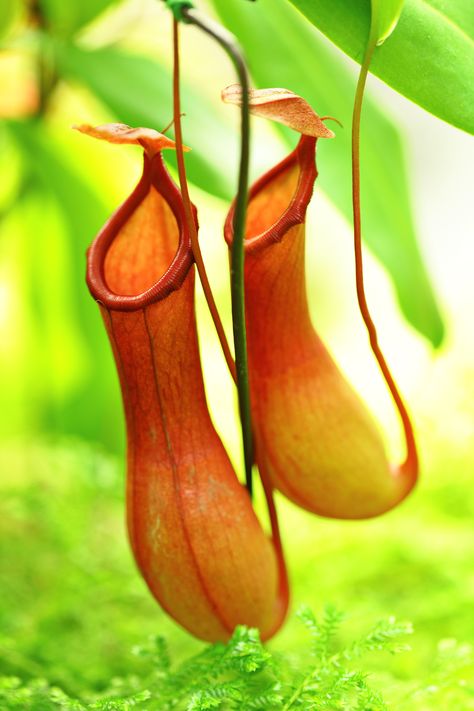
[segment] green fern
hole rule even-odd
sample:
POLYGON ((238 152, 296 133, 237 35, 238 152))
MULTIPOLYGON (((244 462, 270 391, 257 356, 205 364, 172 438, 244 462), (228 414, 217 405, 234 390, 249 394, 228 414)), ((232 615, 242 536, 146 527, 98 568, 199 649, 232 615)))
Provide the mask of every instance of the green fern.
POLYGON ((167 644, 163 637, 154 635, 149 637, 148 642, 142 645, 138 645, 132 648, 132 654, 140 658, 149 660, 154 666, 156 673, 161 673, 166 674, 169 670, 171 666, 170 656, 167 644))
POLYGON ((330 655, 333 641, 344 618, 344 614, 331 605, 327 605, 324 609, 322 621, 317 620, 312 610, 307 606, 301 606, 297 614, 298 619, 301 621, 310 633, 312 640, 312 650, 313 654, 317 659, 324 660, 330 655))
POLYGON ((400 640, 413 633, 413 628, 411 623, 399 622, 393 617, 389 617, 387 620, 383 620, 377 623, 369 633, 361 639, 354 642, 346 649, 342 653, 347 660, 354 660, 369 652, 380 651, 385 651, 394 654, 411 650, 408 644, 400 643, 400 640))
POLYGON ((142 692, 122 697, 108 698, 99 699, 95 702, 88 705, 86 709, 92 709, 102 711, 127 711, 134 708, 144 708, 144 702, 147 702, 152 696, 151 692, 147 690, 140 691, 142 692))
POLYGON ((307 607, 301 608, 297 615, 310 633, 314 661, 304 673, 300 673, 298 684, 288 690, 287 700, 283 706, 283 711, 298 708, 308 710, 350 709, 383 710, 386 706, 379 692, 369 686, 366 675, 352 670, 348 663, 371 651, 389 651, 393 653, 405 650, 409 647, 399 642, 403 637, 412 632, 411 624, 397 623, 394 618, 380 622, 362 638, 353 642, 345 649, 335 652, 332 647, 344 615, 333 607, 326 606, 321 620, 317 619, 313 612, 307 607))
POLYGON ((238 684, 234 683, 221 683, 205 690, 199 691, 193 694, 187 707, 187 711, 207 711, 208 709, 221 708, 224 704, 229 705, 241 704, 242 700, 242 695, 238 684))
POLYGON ((349 659, 359 657, 367 651, 391 649, 409 628, 392 622, 377 625, 367 636, 338 652, 332 650, 343 615, 332 607, 326 607, 320 622, 309 608, 301 608, 298 616, 310 633, 309 657, 312 661, 309 670, 303 662, 304 671, 293 669, 287 658, 274 656, 262 645, 257 630, 237 627, 229 643, 211 645, 173 669, 166 643, 161 637, 152 637, 144 644, 133 649, 133 653, 143 664, 143 675, 113 680, 107 690, 99 696, 72 700, 64 692, 41 681, 23 684, 17 679, 4 680, 0 693, 4 708, 83 710, 122 711, 135 708, 153 711, 187 711, 232 710, 265 711, 293 709, 380 709, 386 708, 378 692, 368 686, 365 674, 349 669, 349 659))
POLYGON ((174 668, 165 640, 161 637, 151 637, 144 644, 133 648, 132 653, 140 661, 141 671, 137 674, 112 680, 105 692, 72 698, 59 688, 41 679, 22 682, 17 676, 0 678, 0 710, 5 711, 93 711, 213 711, 386 711, 390 708, 420 710, 439 699, 443 709, 455 708, 463 711, 474 708, 474 682, 471 671, 474 667, 474 655, 472 647, 447 640, 440 644, 437 659, 424 685, 418 689, 409 689, 399 696, 395 706, 390 706, 365 669, 353 667, 367 655, 384 653, 395 654, 409 649, 405 639, 413 632, 410 624, 397 622, 394 618, 378 622, 367 633, 343 646, 338 643, 344 615, 333 607, 327 606, 318 618, 309 607, 302 607, 296 615, 308 632, 308 646, 297 659, 271 653, 261 642, 257 630, 238 627, 227 644, 213 644, 174 668))
MULTIPOLYGON (((60 689, 50 685, 45 679, 36 679, 23 683, 18 677, 0 677, 0 708, 10 710, 17 709, 23 711, 45 711, 61 709, 65 711, 86 711, 91 707, 70 698, 60 689)), ((122 704, 121 709, 126 709, 122 704)))

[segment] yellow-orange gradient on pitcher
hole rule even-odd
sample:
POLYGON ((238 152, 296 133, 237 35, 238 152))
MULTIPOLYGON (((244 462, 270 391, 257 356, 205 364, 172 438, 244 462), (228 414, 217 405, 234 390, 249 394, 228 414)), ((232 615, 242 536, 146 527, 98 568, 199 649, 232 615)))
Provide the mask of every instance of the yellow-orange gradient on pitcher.
POLYGON ((135 190, 110 219, 89 248, 87 278, 89 289, 99 304, 112 346, 120 379, 126 418, 128 453, 127 480, 127 513, 130 541, 138 567, 157 601, 182 626, 202 640, 215 641, 229 638, 237 623, 258 627, 264 640, 276 631, 284 618, 286 602, 280 596, 277 559, 271 540, 266 537, 253 510, 247 491, 239 482, 209 416, 203 385, 194 312, 194 264, 180 193, 164 166, 160 150, 174 147, 174 143, 158 132, 117 125, 96 128, 79 127, 81 131, 116 142, 138 143, 145 149, 143 174, 135 190))
MULTIPOLYGON (((305 216, 317 175, 315 157, 317 138, 334 136, 304 100, 283 89, 251 91, 250 106, 253 113, 282 122, 302 133, 297 148, 253 185, 250 192, 245 249, 245 298, 252 413, 258 465, 276 487, 298 505, 322 516, 349 519, 365 518, 378 515, 392 508, 406 496, 416 482, 417 464, 409 459, 398 468, 389 464, 382 439, 376 424, 362 401, 340 371, 312 325, 307 302, 305 274, 305 216)), ((224 101, 240 104, 239 87, 233 86, 223 92, 224 101)), ((233 237, 233 207, 225 224, 225 238, 230 245, 233 237)))

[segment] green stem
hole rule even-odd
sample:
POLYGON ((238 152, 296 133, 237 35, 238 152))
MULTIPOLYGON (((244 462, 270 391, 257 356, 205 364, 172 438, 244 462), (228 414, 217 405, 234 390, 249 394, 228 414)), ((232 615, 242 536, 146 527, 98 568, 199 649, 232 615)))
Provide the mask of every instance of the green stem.
POLYGON ((183 8, 182 13, 185 21, 198 27, 216 40, 229 56, 236 70, 242 90, 241 125, 241 150, 237 193, 234 218, 234 234, 231 253, 231 291, 234 344, 238 395, 244 454, 246 484, 248 491, 252 494, 253 445, 248 368, 244 288, 244 243, 248 196, 250 136, 249 97, 249 78, 243 54, 235 38, 223 28, 192 8, 183 8))

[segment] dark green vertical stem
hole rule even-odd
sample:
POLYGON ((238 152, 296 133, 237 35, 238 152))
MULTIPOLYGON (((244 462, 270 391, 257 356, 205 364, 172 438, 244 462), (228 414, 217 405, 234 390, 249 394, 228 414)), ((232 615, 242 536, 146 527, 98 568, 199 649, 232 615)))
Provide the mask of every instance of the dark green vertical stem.
POLYGON ((192 8, 183 8, 182 14, 185 21, 198 27, 217 41, 229 56, 236 70, 242 90, 241 125, 241 148, 237 195, 236 199, 234 221, 234 234, 231 255, 231 283, 233 330, 239 406, 243 441, 246 482, 247 490, 252 493, 253 446, 248 369, 244 289, 244 243, 248 197, 250 134, 249 101, 249 78, 242 52, 235 38, 223 28, 192 8))

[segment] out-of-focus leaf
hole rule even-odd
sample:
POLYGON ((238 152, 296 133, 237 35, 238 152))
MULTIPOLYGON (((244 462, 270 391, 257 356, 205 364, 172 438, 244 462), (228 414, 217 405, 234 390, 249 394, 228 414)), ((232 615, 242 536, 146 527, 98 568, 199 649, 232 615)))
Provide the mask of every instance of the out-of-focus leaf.
POLYGON ((19 0, 5 0, 0 3, 0 38, 7 34, 13 24, 19 15, 20 15, 21 5, 19 0))
POLYGON ((81 382, 82 355, 84 350, 75 319, 71 318, 71 299, 67 259, 68 245, 64 238, 56 200, 33 175, 25 172, 22 185, 2 224, 2 249, 3 287, 7 295, 8 306, 0 327, 0 386, 2 394, 2 404, 9 416, 1 421, 3 431, 13 436, 23 431, 30 433, 46 428, 50 431, 58 431, 58 414, 69 396, 81 382), (15 339, 10 338, 14 329, 15 339))
POLYGON ((118 0, 40 0, 39 4, 42 12, 46 20, 46 26, 55 34, 62 36, 70 36, 76 32, 85 25, 90 22, 106 9, 118 0))
POLYGON ((0 183, 0 222, 10 210, 19 196, 26 181, 26 177, 23 173, 21 161, 6 129, 4 124, 0 122, 0 175, 2 175, 2 179, 0 183))
MULTIPOLYGON (((319 36, 286 0, 273 0, 250 5, 237 0, 212 0, 226 25, 234 31, 244 46, 253 76, 260 87, 283 86, 305 97, 320 115, 332 115, 341 120, 345 128, 336 130, 336 138, 319 145, 319 170, 318 187, 323 189, 348 219, 352 221, 351 194, 350 124, 355 83, 347 70, 321 40, 319 36)), ((383 264, 392 278, 402 311, 409 322, 435 345, 439 345, 443 337, 443 326, 432 288, 418 248, 411 212, 405 165, 400 139, 394 126, 367 95, 364 104, 362 139, 362 198, 364 239, 374 254, 383 264)), ((284 131, 291 145, 295 144, 295 133, 284 131)))
MULTIPOLYGON (((457 127, 474 134, 474 4, 472 0, 406 0, 396 31, 375 53, 370 70, 395 89, 430 112, 457 127)), ((360 62, 363 56, 369 32, 370 18, 370 0, 359 0, 355 3, 344 0, 290 0, 294 5, 319 29, 352 58, 360 62)))
MULTIPOLYGON (((69 239, 67 243, 70 271, 68 275, 61 274, 57 277, 68 291, 64 295, 65 302, 70 305, 70 319, 77 319, 84 340, 82 345, 88 361, 84 381, 60 412, 61 421, 57 423, 59 430, 94 438, 100 433, 104 442, 118 450, 123 442, 123 429, 118 389, 108 345, 104 336, 98 308, 89 295, 85 283, 85 250, 107 217, 107 210, 94 192, 55 146, 54 138, 39 121, 9 122, 8 128, 40 188, 55 199, 62 215, 69 239)), ((48 245, 44 244, 44 253, 39 249, 42 259, 48 259, 48 245)), ((31 241, 38 238, 37 234, 31 233, 31 241)))
MULTIPOLYGON (((110 47, 89 52, 73 45, 64 45, 58 48, 58 61, 62 76, 78 81, 84 84, 111 109, 120 121, 133 126, 144 126, 161 130, 172 120, 172 89, 170 72, 154 60, 127 53, 110 47)), ((230 124, 220 116, 216 108, 199 92, 184 85, 182 89, 182 106, 186 116, 183 121, 184 140, 193 149, 186 157, 186 165, 189 179, 204 189, 222 198, 229 199, 235 190, 236 180, 236 162, 230 124)), ((165 156, 170 162, 174 162, 174 154, 165 156)))

